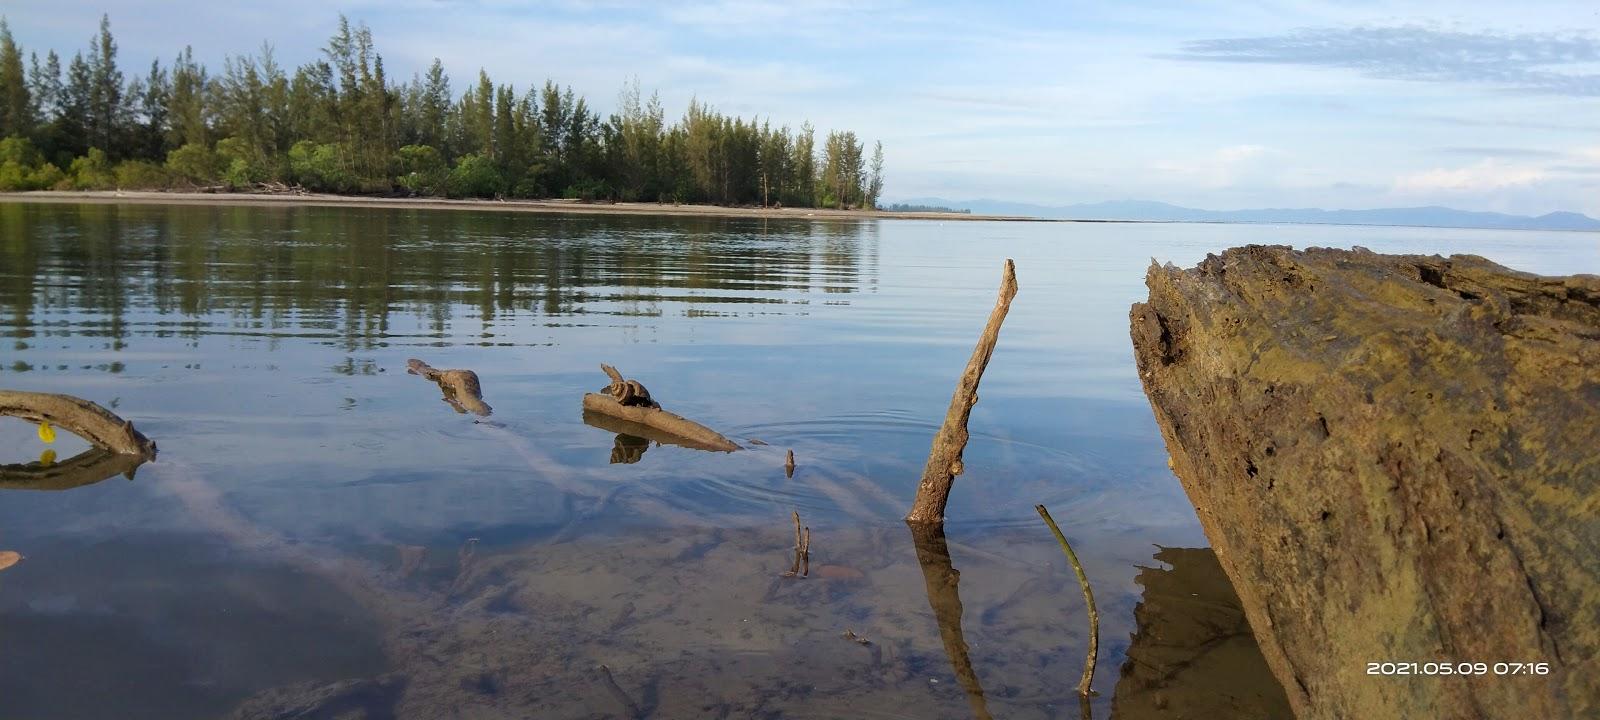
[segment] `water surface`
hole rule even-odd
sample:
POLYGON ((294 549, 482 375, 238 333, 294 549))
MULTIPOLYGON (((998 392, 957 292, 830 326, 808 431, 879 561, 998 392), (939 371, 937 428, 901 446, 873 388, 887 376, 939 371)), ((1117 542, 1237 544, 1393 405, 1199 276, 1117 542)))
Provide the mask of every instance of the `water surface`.
MULTIPOLYGON (((61 491, 0 489, 0 546, 29 556, 0 576, 0 717, 254 717, 308 704, 409 717, 1073 717, 1086 633, 1077 585, 1032 506, 1048 504, 1085 562, 1103 617, 1096 716, 1150 717, 1178 698, 1196 712, 1266 718, 1284 707, 1206 545, 1167 459, 1133 369, 1126 319, 1151 258, 1190 266, 1210 252, 1245 243, 1368 247, 1386 252, 1472 252, 1529 272, 1562 273, 1600 270, 1600 244, 1592 234, 1289 226, 784 221, 512 214, 374 209, 63 205, 0 203, 0 387, 76 394, 116 409, 161 445, 160 459, 124 476, 61 491), (1021 288, 984 381, 944 537, 915 537, 902 525, 931 437, 991 306, 1004 257, 1016 258, 1021 288), (601 361, 643 381, 667 408, 721 430, 748 449, 725 455, 662 444, 583 423, 580 396, 605 384, 601 361), (433 386, 403 371, 408 357, 478 372, 493 416, 457 415, 433 386), (797 510, 813 534, 810 578, 787 578, 797 510), (793 478, 782 469, 786 449, 798 456, 793 478)), ((44 449, 29 424, 0 418, 0 462, 28 463, 44 449)), ((85 446, 66 437, 54 449, 64 460, 85 446)))

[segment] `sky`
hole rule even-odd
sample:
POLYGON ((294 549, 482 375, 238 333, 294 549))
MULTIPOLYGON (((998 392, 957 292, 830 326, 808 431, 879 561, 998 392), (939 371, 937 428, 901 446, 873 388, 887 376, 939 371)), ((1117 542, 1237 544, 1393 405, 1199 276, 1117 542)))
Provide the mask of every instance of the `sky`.
POLYGON ((101 13, 109 13, 125 72, 140 72, 157 56, 166 64, 186 44, 210 67, 270 42, 280 62, 292 66, 316 58, 342 13, 370 27, 391 76, 407 78, 440 57, 460 93, 481 69, 521 89, 550 79, 572 86, 602 112, 611 110, 625 81, 658 91, 673 117, 695 96, 726 112, 770 118, 773 124, 850 130, 885 145, 885 200, 934 196, 957 200, 988 198, 1057 205, 1139 198, 1218 210, 1269 207, 1361 208, 1430 205, 1529 214, 1568 210, 1600 217, 1600 2, 1303 0, 986 3, 759 0, 700 2, 503 2, 496 0, 278 0, 271 2, 80 0, 0 0, 0 8, 24 50, 87 48, 101 13))

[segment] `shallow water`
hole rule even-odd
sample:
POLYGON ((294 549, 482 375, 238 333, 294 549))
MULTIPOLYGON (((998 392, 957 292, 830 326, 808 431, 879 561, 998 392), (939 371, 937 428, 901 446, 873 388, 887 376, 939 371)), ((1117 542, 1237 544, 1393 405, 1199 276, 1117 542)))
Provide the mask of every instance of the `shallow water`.
MULTIPOLYGON (((763 221, 348 209, 0 204, 0 388, 72 393, 114 407, 160 443, 161 457, 134 473, 63 491, 0 490, 0 546, 29 556, 0 575, 0 717, 253 717, 290 707, 365 708, 372 717, 1073 717, 1086 632, 1078 587, 1032 505, 1048 504, 1078 551, 1095 586, 1102 622, 1095 716, 1151 717, 1174 701, 1205 714, 1267 717, 1283 707, 1212 558, 1192 512, 1174 478, 1133 369, 1126 322, 1151 257, 1190 266, 1208 253, 1244 243, 1350 246, 1397 252, 1468 252, 1543 274, 1600 271, 1600 243, 1593 234, 1293 226, 763 221), (1021 288, 984 381, 945 538, 915 538, 902 523, 931 437, 993 300, 1003 258, 1016 258, 1021 288), (605 384, 601 361, 643 381, 666 407, 722 431, 748 449, 725 455, 653 443, 583 423, 580 396, 605 384), (484 420, 454 413, 431 384, 404 372, 407 358, 478 371, 494 415, 484 420), (812 529, 811 578, 780 578, 792 562, 792 510, 812 529), (944 589, 951 565, 960 572, 954 611, 944 589), (782 470, 785 449, 798 456, 792 479, 782 470)), ((0 418, 0 462, 28 462, 44 449, 28 424, 0 418)), ((63 460, 85 447, 68 436, 54 448, 63 460)))

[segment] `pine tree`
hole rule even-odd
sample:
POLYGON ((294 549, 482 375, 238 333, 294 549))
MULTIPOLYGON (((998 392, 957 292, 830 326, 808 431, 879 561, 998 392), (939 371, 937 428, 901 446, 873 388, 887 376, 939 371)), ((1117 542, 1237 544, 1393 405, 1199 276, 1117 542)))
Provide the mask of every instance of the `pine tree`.
POLYGON ((12 136, 28 137, 33 131, 36 120, 21 50, 16 44, 4 18, 0 16, 0 138, 12 136))

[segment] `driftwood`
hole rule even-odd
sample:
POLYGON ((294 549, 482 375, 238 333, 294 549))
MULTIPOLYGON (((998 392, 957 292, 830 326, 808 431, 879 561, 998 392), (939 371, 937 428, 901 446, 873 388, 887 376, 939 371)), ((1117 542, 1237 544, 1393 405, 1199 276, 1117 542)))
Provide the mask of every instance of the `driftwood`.
POLYGON ((981 378, 997 343, 999 331, 1017 291, 1014 263, 1008 258, 1004 265, 1003 278, 997 302, 954 393, 942 427, 934 438, 913 506, 905 521, 915 523, 941 523, 954 478, 963 472, 962 454, 968 439, 967 422, 972 408, 978 401, 977 392, 981 378))
POLYGON ((663 409, 637 381, 624 379, 612 366, 602 364, 602 369, 613 381, 599 393, 587 393, 582 400, 585 413, 599 413, 642 425, 678 438, 675 444, 702 449, 726 452, 738 450, 739 446, 713 430, 663 409))
POLYGON ((44 422, 67 429, 97 447, 115 453, 153 459, 157 451, 156 444, 137 431, 131 423, 92 402, 68 395, 0 390, 0 416, 11 416, 37 423, 44 422))
POLYGON ((651 443, 673 445, 701 450, 718 451, 726 451, 725 447, 719 444, 707 444, 685 436, 668 432, 650 425, 591 409, 586 401, 582 418, 584 423, 590 426, 651 443))
POLYGON ((793 478, 796 465, 793 450, 791 449, 787 451, 785 466, 786 478, 793 478))
POLYGON ((470 370, 456 369, 439 370, 418 359, 407 360, 408 373, 419 375, 426 379, 437 383, 443 393, 443 400, 459 413, 470 413, 482 416, 489 416, 493 409, 483 401, 480 382, 476 373, 470 370))

